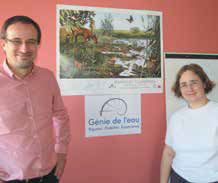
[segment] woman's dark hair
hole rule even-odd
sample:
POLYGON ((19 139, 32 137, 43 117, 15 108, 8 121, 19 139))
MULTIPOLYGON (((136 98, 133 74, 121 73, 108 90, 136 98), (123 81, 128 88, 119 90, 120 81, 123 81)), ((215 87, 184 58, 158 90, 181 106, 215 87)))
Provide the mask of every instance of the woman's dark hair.
POLYGON ((35 21, 30 18, 26 16, 14 16, 9 18, 4 22, 4 23, 2 27, 1 34, 1 39, 6 39, 7 37, 7 29, 10 25, 20 22, 24 24, 32 24, 35 28, 37 31, 37 43, 40 44, 41 38, 41 31, 40 27, 35 21))
POLYGON ((197 64, 187 64, 189 65, 184 65, 178 72, 176 76, 176 80, 172 87, 172 91, 174 92, 175 96, 179 97, 178 98, 182 97, 180 89, 180 84, 179 82, 181 77, 183 73, 187 71, 191 71, 197 75, 198 75, 201 80, 203 83, 205 87, 204 90, 206 94, 210 92, 214 88, 215 84, 213 81, 211 81, 207 75, 202 68, 202 67, 197 64))

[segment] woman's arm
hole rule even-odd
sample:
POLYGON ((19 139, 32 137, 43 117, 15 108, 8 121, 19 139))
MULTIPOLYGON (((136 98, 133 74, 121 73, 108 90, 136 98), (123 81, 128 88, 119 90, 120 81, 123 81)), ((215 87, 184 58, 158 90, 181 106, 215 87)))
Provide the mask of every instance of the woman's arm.
POLYGON ((171 146, 165 145, 165 148, 164 146, 162 157, 160 169, 160 183, 168 183, 169 178, 171 170, 172 161, 175 155, 175 154, 174 150, 170 147, 171 146))

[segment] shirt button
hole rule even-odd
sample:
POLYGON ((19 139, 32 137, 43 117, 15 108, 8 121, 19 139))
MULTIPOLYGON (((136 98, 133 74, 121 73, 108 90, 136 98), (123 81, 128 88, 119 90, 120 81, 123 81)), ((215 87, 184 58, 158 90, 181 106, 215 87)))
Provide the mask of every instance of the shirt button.
POLYGON ((37 137, 37 135, 34 135, 33 138, 36 139, 37 137))

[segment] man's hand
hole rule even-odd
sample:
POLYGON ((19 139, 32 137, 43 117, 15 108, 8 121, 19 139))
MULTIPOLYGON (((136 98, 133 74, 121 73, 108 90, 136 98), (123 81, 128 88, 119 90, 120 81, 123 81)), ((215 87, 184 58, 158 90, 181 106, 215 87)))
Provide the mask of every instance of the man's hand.
MULTIPOLYGON (((4 171, 0 169, 0 177, 3 178, 4 177, 5 178, 9 177, 9 174, 4 171)), ((0 183, 4 183, 4 181, 0 179, 0 183)))
POLYGON ((66 162, 66 154, 62 153, 57 153, 57 163, 56 168, 55 175, 59 180, 63 174, 66 162))

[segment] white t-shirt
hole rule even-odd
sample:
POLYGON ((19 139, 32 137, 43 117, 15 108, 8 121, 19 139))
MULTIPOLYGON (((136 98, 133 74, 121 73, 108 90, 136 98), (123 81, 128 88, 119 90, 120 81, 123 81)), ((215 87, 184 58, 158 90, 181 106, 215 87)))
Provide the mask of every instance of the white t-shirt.
POLYGON ((176 154, 173 160, 172 167, 177 173, 185 179, 191 182, 202 183, 206 183, 211 182, 218 181, 218 103, 210 101, 204 106, 196 109, 192 109, 185 107, 179 110, 173 114, 169 122, 169 127, 168 125, 165 143, 174 149, 176 154))

